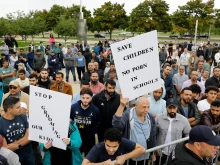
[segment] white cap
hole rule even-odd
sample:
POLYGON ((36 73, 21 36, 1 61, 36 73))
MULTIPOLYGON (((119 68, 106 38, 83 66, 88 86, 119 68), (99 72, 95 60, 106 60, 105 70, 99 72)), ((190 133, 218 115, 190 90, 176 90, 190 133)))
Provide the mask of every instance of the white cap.
POLYGON ((23 102, 19 102, 21 103, 21 108, 27 109, 27 104, 23 102))

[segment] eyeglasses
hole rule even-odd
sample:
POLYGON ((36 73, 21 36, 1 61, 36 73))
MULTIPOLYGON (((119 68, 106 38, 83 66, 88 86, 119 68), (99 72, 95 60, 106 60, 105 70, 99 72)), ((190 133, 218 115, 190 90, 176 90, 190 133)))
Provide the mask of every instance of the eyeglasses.
POLYGON ((9 86, 9 89, 17 89, 17 87, 13 86, 9 86))

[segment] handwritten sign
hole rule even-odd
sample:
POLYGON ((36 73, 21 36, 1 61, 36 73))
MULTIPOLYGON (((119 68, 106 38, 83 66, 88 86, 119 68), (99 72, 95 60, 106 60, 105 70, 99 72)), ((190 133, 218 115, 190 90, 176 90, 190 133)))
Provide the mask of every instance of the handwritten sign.
POLYGON ((153 31, 148 33, 147 33, 115 43, 111 45, 111 49, 114 56, 114 60, 116 67, 117 74, 123 97, 127 97, 131 100, 146 94, 160 88, 160 77, 158 48, 157 31, 153 31))
POLYGON ((45 143, 48 141, 52 141, 53 146, 62 149, 66 150, 66 145, 62 140, 62 138, 67 138, 68 134, 69 126, 70 111, 71 107, 71 101, 72 97, 69 95, 34 86, 30 86, 30 97, 29 120, 29 140, 31 140, 36 141, 41 143, 45 143))

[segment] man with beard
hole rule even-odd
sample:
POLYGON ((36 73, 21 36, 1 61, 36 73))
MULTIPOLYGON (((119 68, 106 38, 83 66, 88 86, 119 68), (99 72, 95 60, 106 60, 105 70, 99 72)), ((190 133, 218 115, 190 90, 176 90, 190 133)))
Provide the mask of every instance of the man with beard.
POLYGON ((103 83, 104 73, 100 68, 99 70, 99 63, 98 62, 94 62, 94 66, 96 71, 98 72, 99 76, 101 76, 99 79, 100 82, 103 83))
POLYGON ((200 113, 196 105, 192 101, 191 103, 192 93, 192 89, 188 87, 184 88, 183 88, 181 92, 181 98, 179 102, 178 103, 178 110, 177 112, 187 118, 189 123, 191 126, 195 126, 195 125, 199 124, 201 115, 200 114, 200 113))
POLYGON ((165 93, 165 89, 162 87, 158 89, 153 91, 148 99, 149 99, 150 105, 149 112, 154 118, 158 115, 164 113, 166 110, 166 101, 162 99, 164 97, 165 93))
POLYGON ((52 85, 50 86, 50 90, 56 91, 59 92, 73 96, 72 86, 69 84, 63 81, 64 77, 64 74, 61 72, 57 72, 56 75, 56 82, 52 85))
MULTIPOLYGON (((155 119, 157 127, 157 136, 156 134, 157 140, 157 146, 163 145, 182 138, 182 137, 186 137, 188 136, 191 129, 189 123, 185 117, 177 113, 178 107, 178 101, 173 99, 174 98, 171 98, 167 100, 166 105, 167 113, 165 113, 158 115, 155 119)), ((166 147, 162 150, 161 163, 162 164, 164 164, 166 162, 167 158, 167 155, 168 157, 175 146, 175 145, 170 146, 172 147, 166 147)), ((159 153, 157 152, 158 155, 156 161, 155 165, 159 165, 160 159, 159 153)))
POLYGON ((197 80, 200 81, 203 85, 204 87, 205 85, 205 83, 208 78, 209 78, 209 74, 210 74, 208 70, 203 70, 202 72, 202 76, 197 80))
POLYGON ((216 67, 213 69, 213 76, 207 79, 205 83, 205 87, 207 88, 208 86, 220 84, 220 68, 216 67))
POLYGON ((173 88, 172 75, 170 74, 171 70, 171 66, 170 65, 166 65, 168 66, 165 66, 164 70, 161 74, 161 78, 164 80, 165 84, 166 94, 164 98, 164 100, 167 100, 169 97, 170 99, 171 91, 173 88))
POLYGON ((40 77, 38 81, 38 85, 43 87, 47 89, 50 89, 50 86, 53 85, 53 81, 50 80, 48 76, 49 74, 48 75, 48 70, 45 68, 43 68, 42 70, 41 68, 40 77))
MULTIPOLYGON (((88 64, 88 68, 87 72, 84 73, 82 79, 82 80, 86 80, 86 81, 90 82, 91 72, 92 74, 95 70, 95 67, 93 62, 89 62, 88 64)), ((99 72, 98 71, 99 76, 99 80, 100 82, 104 81, 100 79, 102 79, 102 74, 101 76, 99 72)))
POLYGON ((220 100, 216 100, 212 102, 211 105, 210 109, 205 111, 204 112, 201 116, 201 120, 200 123, 201 125, 205 125, 211 127, 213 131, 214 130, 217 134, 220 130, 220 100))
POLYGON ((36 74, 30 74, 29 79, 29 85, 25 87, 24 86, 23 92, 27 93, 29 96, 30 90, 30 85, 37 86, 38 80, 38 78, 36 74))
POLYGON ((98 136, 99 142, 102 142, 104 140, 103 137, 104 133, 107 129, 112 127, 112 118, 120 104, 120 96, 116 91, 115 93, 115 88, 116 84, 114 80, 107 80, 105 84, 105 89, 93 97, 93 102, 99 109, 101 113, 101 117, 100 128, 98 132, 98 136))
POLYGON ((97 72, 95 70, 92 74, 91 72, 90 81, 90 89, 92 90, 93 94, 96 94, 102 91, 103 89, 104 91, 104 85, 103 84, 99 82, 99 76, 97 72))
POLYGON ((198 102, 197 107, 198 105, 198 110, 199 108, 201 115, 205 110, 209 110, 210 109, 210 105, 212 102, 216 100, 217 96, 217 94, 219 90, 216 86, 209 86, 205 89, 205 93, 207 98, 198 102))
POLYGON ((51 52, 51 56, 52 57, 48 58, 48 66, 49 66, 53 67, 54 70, 57 74, 59 67, 59 60, 57 56, 56 58, 55 52, 51 52))
POLYGON ((201 100, 203 96, 205 89, 203 84, 197 80, 198 78, 198 72, 196 71, 192 71, 190 75, 190 78, 192 78, 188 80, 183 83, 182 88, 183 90, 183 88, 188 87, 193 84, 195 84, 199 85, 201 89, 201 93, 196 97, 197 100, 201 100))
POLYGON ((79 129, 80 135, 81 135, 82 143, 80 150, 82 153, 83 151, 86 156, 90 150, 95 144, 95 135, 97 132, 99 128, 100 122, 100 112, 98 108, 91 102, 93 94, 90 88, 82 88, 82 90, 80 92, 80 96, 81 100, 71 106, 71 111, 70 118, 75 121, 79 129))

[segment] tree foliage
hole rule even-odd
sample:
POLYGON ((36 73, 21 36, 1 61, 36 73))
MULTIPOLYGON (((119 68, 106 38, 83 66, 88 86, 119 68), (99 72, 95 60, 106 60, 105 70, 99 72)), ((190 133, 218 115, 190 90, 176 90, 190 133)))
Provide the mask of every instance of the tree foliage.
MULTIPOLYGON (((172 17, 172 21, 174 25, 174 29, 176 27, 181 27, 181 29, 187 29, 187 32, 192 36, 194 35, 195 29, 195 25, 197 19, 199 23, 198 26, 198 33, 202 33, 208 30, 206 29, 209 28, 209 24, 210 24, 213 18, 214 9, 214 2, 213 0, 209 0, 206 2, 202 2, 202 0, 191 0, 186 3, 186 5, 180 6, 178 8, 173 14, 172 17)), ((181 31, 178 32, 181 34, 181 31)))
POLYGON ((64 38, 65 42, 72 36, 76 36, 76 20, 72 19, 65 19, 65 18, 63 15, 60 19, 60 20, 54 29, 54 30, 57 34, 62 36, 64 38))
POLYGON ((141 3, 136 7, 133 9, 130 15, 130 20, 128 30, 134 32, 144 33, 153 30, 163 31, 165 32, 169 31, 171 28, 170 17, 168 13, 169 9, 169 6, 165 1, 161 0, 145 0, 145 1, 141 3))
POLYGON ((110 40, 112 37, 112 31, 115 29, 122 28, 122 29, 127 27, 128 23, 128 17, 124 8, 124 4, 120 5, 122 4, 115 3, 113 4, 109 1, 110 2, 105 2, 101 7, 94 10, 94 21, 93 19, 94 29, 97 31, 108 31, 110 34, 110 40))

